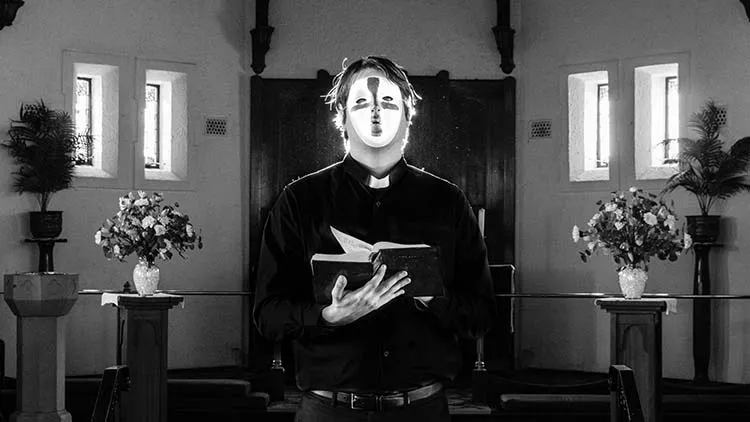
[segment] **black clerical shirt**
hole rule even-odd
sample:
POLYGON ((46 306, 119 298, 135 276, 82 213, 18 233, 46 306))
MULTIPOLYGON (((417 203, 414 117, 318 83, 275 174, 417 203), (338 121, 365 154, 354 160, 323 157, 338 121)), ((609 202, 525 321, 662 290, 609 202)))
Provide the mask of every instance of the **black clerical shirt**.
POLYGON ((369 172, 348 154, 343 161, 293 182, 283 190, 269 215, 263 234, 256 285, 254 320, 261 334, 274 341, 292 339, 296 361, 298 387, 303 390, 315 389, 340 391, 381 392, 411 389, 432 382, 453 379, 462 363, 457 337, 472 338, 486 333, 494 316, 494 299, 485 246, 476 219, 464 194, 453 184, 409 165, 402 158, 389 173, 389 187, 374 189, 368 186, 369 172), (314 303, 310 259, 314 253, 344 253, 331 232, 330 226, 372 244, 378 241, 389 241, 406 244, 424 243, 440 247, 444 274, 446 295, 432 300, 426 308, 413 298, 403 295, 351 324, 331 327, 321 317, 322 306, 314 303))

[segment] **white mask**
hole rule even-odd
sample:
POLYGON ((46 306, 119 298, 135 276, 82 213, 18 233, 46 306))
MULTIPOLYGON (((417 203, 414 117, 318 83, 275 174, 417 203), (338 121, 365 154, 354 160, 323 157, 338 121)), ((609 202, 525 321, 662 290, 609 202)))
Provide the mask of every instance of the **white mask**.
POLYGON ((402 94, 398 86, 380 74, 368 72, 359 77, 351 86, 346 104, 347 126, 353 127, 356 133, 363 143, 373 148, 381 148, 390 144, 398 132, 404 118, 404 106, 402 94))

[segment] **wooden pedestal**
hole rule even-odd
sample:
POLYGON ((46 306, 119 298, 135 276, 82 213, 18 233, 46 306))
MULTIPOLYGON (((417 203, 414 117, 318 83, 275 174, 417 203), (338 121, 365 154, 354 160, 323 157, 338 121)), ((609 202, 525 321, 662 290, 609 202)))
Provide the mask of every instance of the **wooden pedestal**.
POLYGON ((167 362, 168 340, 168 310, 182 302, 183 298, 179 296, 152 296, 142 297, 134 295, 121 295, 118 299, 118 305, 126 311, 126 338, 125 363, 129 368, 131 380, 130 391, 123 393, 121 406, 125 422, 163 422, 167 420, 167 362))
MULTIPOLYGON (((610 361, 612 365, 625 365, 633 370, 645 421, 650 422, 662 421, 662 314, 667 308, 666 300, 650 299, 630 300, 615 298, 611 299, 600 299, 595 302, 604 310, 611 314, 610 354, 610 361)), ((617 411, 613 402, 612 414, 617 411)))

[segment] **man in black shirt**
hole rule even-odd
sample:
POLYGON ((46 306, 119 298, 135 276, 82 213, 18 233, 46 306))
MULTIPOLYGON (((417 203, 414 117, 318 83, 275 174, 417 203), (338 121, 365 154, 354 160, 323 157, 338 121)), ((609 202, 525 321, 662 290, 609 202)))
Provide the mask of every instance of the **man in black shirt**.
POLYGON ((449 420, 447 401, 441 384, 454 378, 462 362, 457 338, 475 338, 487 332, 494 316, 494 298, 484 242, 468 200, 456 185, 407 164, 402 155, 418 97, 402 68, 385 57, 367 56, 348 65, 336 78, 327 98, 338 114, 335 120, 345 141, 347 153, 342 161, 293 182, 284 189, 270 213, 263 234, 256 285, 254 320, 260 332, 271 341, 291 340, 295 349, 297 386, 305 393, 295 420, 303 422, 341 420, 436 421, 449 420), (446 295, 438 297, 408 297, 403 288, 412 280, 403 271, 385 279, 382 265, 362 288, 348 290, 346 277, 340 276, 333 285, 331 304, 317 304, 314 299, 310 259, 316 253, 342 253, 342 247, 332 233, 334 229, 370 243, 388 241, 406 244, 422 243, 439 247, 446 295))

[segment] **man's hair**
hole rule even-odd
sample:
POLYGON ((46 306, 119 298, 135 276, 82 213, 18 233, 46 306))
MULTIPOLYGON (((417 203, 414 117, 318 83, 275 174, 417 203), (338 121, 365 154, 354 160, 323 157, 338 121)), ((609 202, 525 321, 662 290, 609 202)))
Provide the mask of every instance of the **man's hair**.
POLYGON ((412 116, 416 115, 416 102, 421 99, 409 81, 405 69, 386 57, 380 56, 365 56, 353 62, 347 66, 344 61, 341 72, 334 77, 332 89, 325 95, 325 103, 336 110, 334 122, 346 140, 345 126, 346 120, 345 110, 349 92, 355 77, 361 72, 368 69, 378 70, 384 73, 385 77, 399 87, 404 103, 406 120, 410 125, 412 116))

